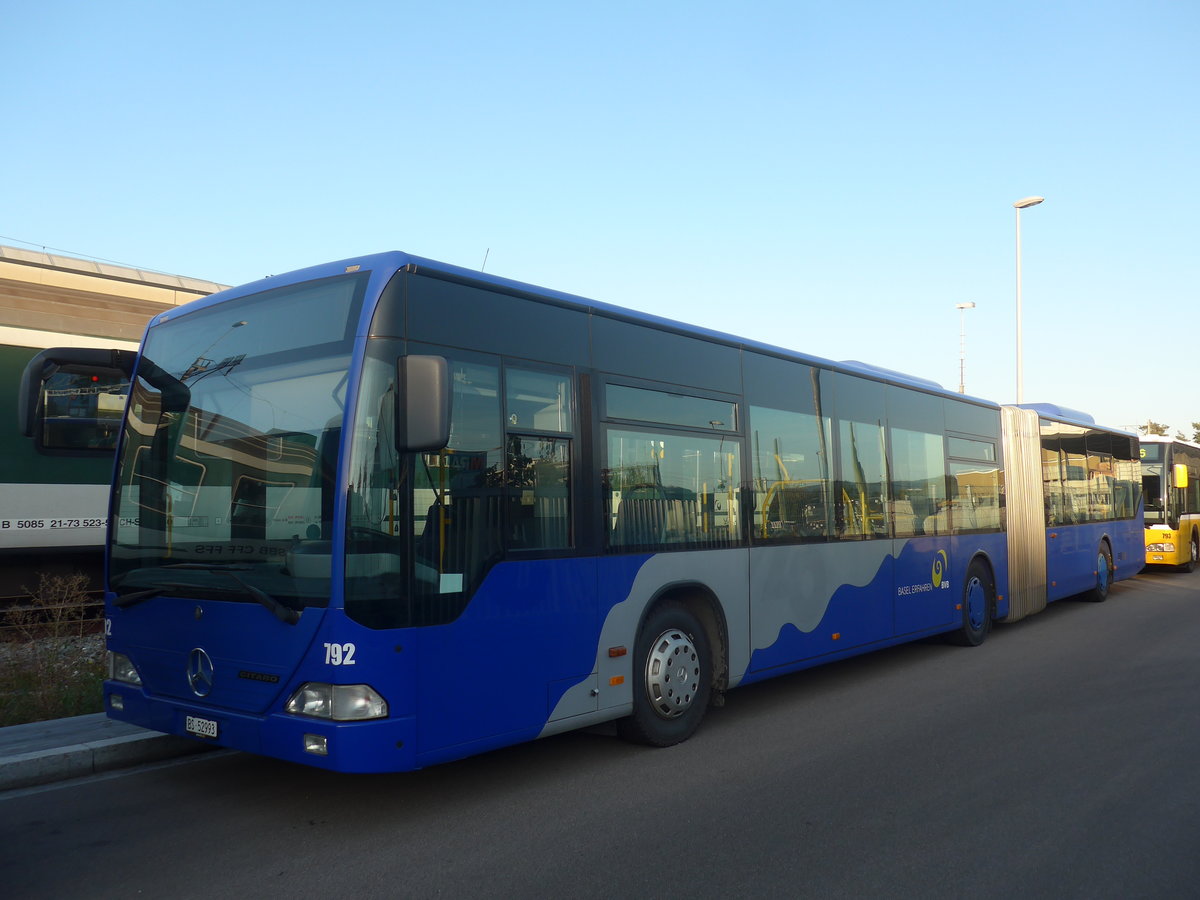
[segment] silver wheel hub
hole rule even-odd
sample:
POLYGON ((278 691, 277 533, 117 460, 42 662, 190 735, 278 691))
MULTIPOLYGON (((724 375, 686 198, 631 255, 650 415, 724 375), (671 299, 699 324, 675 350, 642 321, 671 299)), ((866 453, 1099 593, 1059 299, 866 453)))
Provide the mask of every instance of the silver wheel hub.
POLYGON ((652 708, 660 717, 670 719, 683 715, 694 703, 700 688, 702 675, 697 651, 691 638, 683 631, 672 629, 662 633, 652 644, 647 660, 645 681, 647 696, 652 708))

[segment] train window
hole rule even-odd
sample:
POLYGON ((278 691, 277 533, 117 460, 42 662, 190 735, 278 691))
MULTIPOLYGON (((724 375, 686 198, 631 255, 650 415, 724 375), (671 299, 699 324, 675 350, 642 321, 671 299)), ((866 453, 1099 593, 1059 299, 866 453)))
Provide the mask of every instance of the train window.
POLYGON ((45 381, 42 395, 44 414, 40 442, 41 448, 51 450, 111 450, 115 448, 129 386, 127 377, 113 370, 75 369, 64 367, 45 381))

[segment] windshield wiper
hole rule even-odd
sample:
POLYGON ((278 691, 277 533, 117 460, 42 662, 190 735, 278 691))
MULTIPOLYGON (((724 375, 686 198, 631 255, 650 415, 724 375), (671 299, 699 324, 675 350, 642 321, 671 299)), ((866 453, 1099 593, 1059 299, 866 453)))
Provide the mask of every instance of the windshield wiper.
MULTIPOLYGON (((169 593, 173 596, 183 597, 193 599, 203 599, 203 592, 214 588, 179 582, 165 582, 158 587, 118 596, 114 601, 114 605, 121 608, 132 606, 149 599, 169 593), (195 595, 199 592, 200 596, 195 595)), ((233 592, 233 588, 216 588, 216 590, 233 592)))
POLYGON ((159 587, 151 589, 132 592, 127 594, 119 595, 114 599, 114 605, 121 608, 128 607, 160 595, 165 592, 165 588, 159 587))
MULTIPOLYGON (((194 570, 226 574, 240 585, 249 596, 272 612, 281 621, 290 625, 296 625, 300 620, 302 613, 285 605, 266 592, 246 582, 233 572, 250 570, 251 566, 231 564, 175 563, 161 567, 165 569, 194 570)), ((162 588, 150 591, 138 592, 115 601, 118 605, 130 605, 163 592, 162 588), (119 601, 122 599, 128 600, 123 604, 119 601)))

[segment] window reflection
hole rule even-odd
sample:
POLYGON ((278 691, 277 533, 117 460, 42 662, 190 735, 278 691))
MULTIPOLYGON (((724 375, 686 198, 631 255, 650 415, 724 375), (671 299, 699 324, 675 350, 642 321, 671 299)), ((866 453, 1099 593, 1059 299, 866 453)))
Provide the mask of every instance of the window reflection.
POLYGON ((825 540, 832 533, 832 511, 827 444, 830 424, 828 418, 820 418, 814 415, 752 406, 750 410, 752 469, 755 498, 753 535, 758 541, 825 540))
POLYGON ((952 527, 955 534, 973 531, 998 531, 1003 529, 1003 508, 1001 503, 1002 474, 997 466, 983 461, 971 463, 954 461, 950 465, 953 510, 952 527))
POLYGON ((114 449, 130 384, 123 375, 73 372, 65 368, 48 378, 43 388, 44 422, 41 442, 43 448, 64 450, 79 449, 114 449))
POLYGON ((1080 426, 1041 420, 1044 493, 1047 525, 1062 525, 1127 518, 1136 514, 1141 489, 1137 453, 1130 438, 1080 426))
POLYGON ((569 474, 570 470, 570 445, 568 440, 548 437, 524 437, 513 435, 508 438, 508 480, 510 547, 517 549, 544 549, 569 547, 570 542, 569 474))
POLYGON ((625 419, 723 431, 737 431, 737 403, 619 385, 609 384, 606 390, 607 415, 611 418, 625 419))
POLYGON ((605 471, 609 543, 614 548, 630 549, 682 544, 718 547, 736 544, 739 524, 737 486, 739 467, 738 445, 734 441, 688 435, 613 430, 608 433, 608 467, 605 471))
POLYGON ((452 396, 451 443, 440 452, 419 454, 413 485, 415 566, 418 592, 437 594, 469 592, 501 551, 502 441, 498 366, 458 361, 451 361, 452 396))
POLYGON ((942 435, 896 428, 891 433, 893 459, 893 499, 891 509, 896 537, 906 537, 921 534, 949 534, 951 517, 962 518, 967 529, 975 527, 970 515, 972 507, 956 498, 952 508, 947 501, 942 435))
POLYGON ((570 432, 572 428, 572 410, 570 382, 565 375, 533 371, 510 367, 505 372, 506 394, 506 422, 509 428, 532 429, 540 431, 570 432))
POLYGON ((394 423, 396 347, 382 342, 375 345, 366 364, 352 454, 350 510, 346 573, 347 610, 354 619, 372 627, 439 624, 457 618, 493 565, 508 551, 555 551, 573 546, 571 479, 573 428, 572 382, 569 374, 530 370, 479 357, 459 360, 447 354, 452 395, 451 434, 448 446, 429 453, 397 454, 394 423), (539 431, 558 433, 513 433, 514 423, 539 431))
POLYGON ((882 423, 843 421, 839 423, 841 478, 837 486, 836 501, 837 505, 836 534, 840 539, 869 539, 889 536, 886 503, 888 496, 887 472, 884 453, 884 431, 882 423))
POLYGON ((332 523, 338 499, 334 491, 354 336, 368 276, 366 272, 252 294, 214 306, 163 316, 149 329, 134 385, 118 468, 119 492, 110 526, 109 582, 122 590, 150 589, 170 581, 172 590, 238 596, 239 587, 221 566, 236 563, 249 592, 261 591, 289 605, 324 606, 330 597, 332 523))

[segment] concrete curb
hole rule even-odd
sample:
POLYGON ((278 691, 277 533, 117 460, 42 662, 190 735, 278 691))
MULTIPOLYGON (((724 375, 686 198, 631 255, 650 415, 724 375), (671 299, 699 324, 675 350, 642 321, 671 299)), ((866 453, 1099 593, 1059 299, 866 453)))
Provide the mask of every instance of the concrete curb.
POLYGON ((188 739, 125 726, 119 730, 102 727, 108 723, 91 721, 92 716, 77 719, 10 727, 0 730, 12 738, 20 728, 20 741, 11 741, 7 750, 0 746, 0 791, 36 786, 210 750, 210 746, 188 739), (37 742, 37 728, 43 724, 47 745, 17 753, 23 743, 37 742), (62 724, 78 722, 73 734, 63 731, 62 724))

